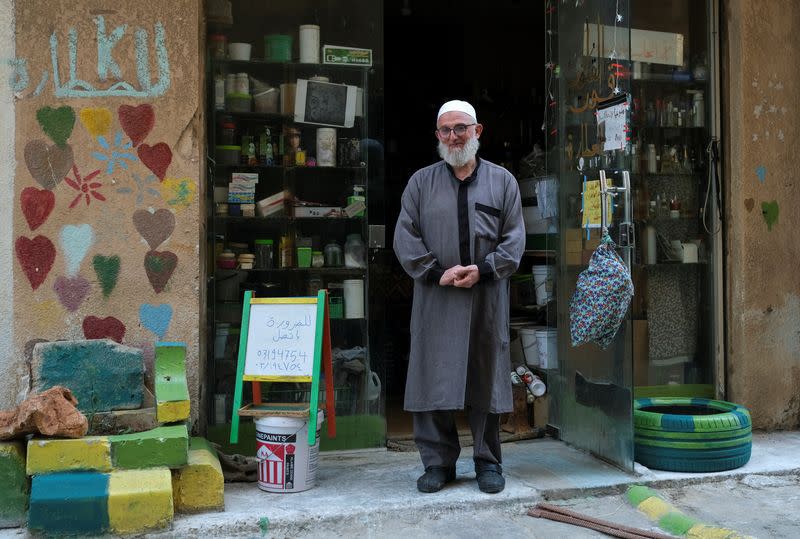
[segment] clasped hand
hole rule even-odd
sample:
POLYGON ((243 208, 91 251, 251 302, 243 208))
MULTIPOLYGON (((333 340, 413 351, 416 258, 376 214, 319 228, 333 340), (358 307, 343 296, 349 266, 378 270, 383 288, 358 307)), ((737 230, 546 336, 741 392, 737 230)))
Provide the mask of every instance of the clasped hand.
POLYGON ((447 269, 440 279, 440 286, 453 286, 465 288, 470 288, 478 282, 480 276, 477 265, 464 266, 458 265, 447 269))

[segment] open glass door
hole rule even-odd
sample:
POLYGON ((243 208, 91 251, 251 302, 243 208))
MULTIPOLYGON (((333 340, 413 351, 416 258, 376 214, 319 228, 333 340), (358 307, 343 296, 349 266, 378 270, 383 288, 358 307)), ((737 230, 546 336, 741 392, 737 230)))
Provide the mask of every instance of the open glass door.
POLYGON ((570 336, 570 302, 578 276, 585 268, 601 237, 601 220, 606 219, 609 232, 629 266, 633 244, 631 199, 629 185, 630 162, 628 133, 630 84, 629 80, 630 36, 628 0, 572 0, 550 3, 553 16, 550 39, 554 75, 549 90, 555 111, 549 115, 548 130, 551 149, 548 155, 550 171, 559 178, 559 235, 549 240, 558 255, 557 310, 558 336, 558 367, 551 379, 551 424, 558 430, 560 439, 625 469, 633 469, 632 382, 632 336, 630 318, 626 319, 610 347, 604 350, 594 344, 572 347, 570 336), (607 211, 602 212, 600 179, 606 180, 609 193, 607 211))

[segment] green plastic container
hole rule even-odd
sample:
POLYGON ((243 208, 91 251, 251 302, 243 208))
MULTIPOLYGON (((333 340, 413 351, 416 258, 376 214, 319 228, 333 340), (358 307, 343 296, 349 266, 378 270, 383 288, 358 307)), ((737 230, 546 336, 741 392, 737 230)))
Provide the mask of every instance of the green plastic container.
POLYGON ((312 247, 297 247, 297 266, 302 268, 306 268, 311 267, 312 251, 312 247))
POLYGON ((332 319, 339 319, 343 318, 343 297, 331 296, 329 298, 329 317, 332 319))
POLYGON ((275 62, 290 62, 292 55, 292 44, 293 40, 291 35, 281 34, 271 34, 264 37, 265 60, 275 62))

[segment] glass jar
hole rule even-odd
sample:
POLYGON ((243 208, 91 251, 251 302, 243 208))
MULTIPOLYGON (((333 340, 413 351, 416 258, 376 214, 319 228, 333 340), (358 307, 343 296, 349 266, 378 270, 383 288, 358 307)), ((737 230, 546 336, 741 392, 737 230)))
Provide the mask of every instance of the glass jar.
POLYGON ((346 267, 351 268, 366 268, 366 255, 365 246, 360 235, 361 234, 349 234, 345 243, 344 256, 344 262, 346 267))
POLYGON ((220 135, 220 144, 226 146, 231 146, 236 145, 236 125, 233 121, 227 120, 221 124, 220 135))
POLYGON ((307 296, 316 296, 321 288, 322 290, 322 280, 319 276, 314 276, 309 279, 307 286, 307 296))
POLYGON ((274 267, 273 243, 274 245, 273 239, 256 239, 255 242, 256 267, 260 269, 270 269, 274 267))
POLYGON ((291 237, 287 235, 281 236, 279 248, 280 254, 280 268, 288 268, 293 266, 293 242, 291 237))
POLYGON ((334 241, 330 241, 324 248, 324 265, 327 267, 339 267, 343 265, 343 257, 342 248, 334 241))
POLYGON ((221 34, 212 34, 208 36, 209 50, 211 58, 215 60, 224 60, 226 55, 226 51, 227 39, 225 35, 221 34))
POLYGON ((324 259, 324 255, 322 251, 312 251, 312 257, 311 266, 315 268, 319 268, 325 266, 324 259))

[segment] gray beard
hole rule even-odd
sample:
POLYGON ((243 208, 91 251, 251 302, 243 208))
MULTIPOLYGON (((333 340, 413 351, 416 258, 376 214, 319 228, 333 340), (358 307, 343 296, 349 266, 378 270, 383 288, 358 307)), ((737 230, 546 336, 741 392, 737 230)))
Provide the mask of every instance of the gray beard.
POLYGON ((440 141, 438 143, 438 152, 440 157, 449 165, 456 168, 465 166, 469 162, 475 157, 479 148, 479 142, 477 137, 471 137, 467 139, 463 148, 459 150, 451 150, 447 145, 440 141))

